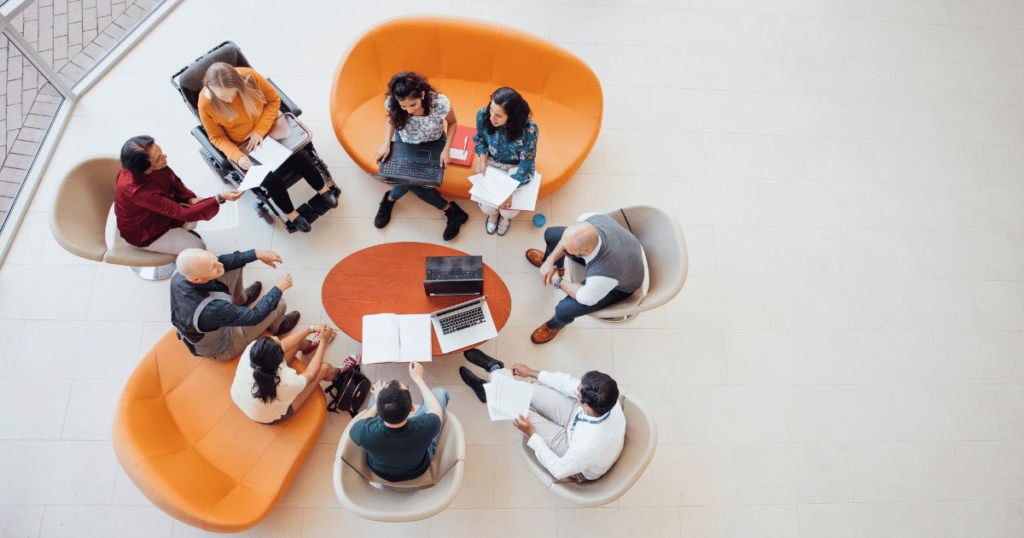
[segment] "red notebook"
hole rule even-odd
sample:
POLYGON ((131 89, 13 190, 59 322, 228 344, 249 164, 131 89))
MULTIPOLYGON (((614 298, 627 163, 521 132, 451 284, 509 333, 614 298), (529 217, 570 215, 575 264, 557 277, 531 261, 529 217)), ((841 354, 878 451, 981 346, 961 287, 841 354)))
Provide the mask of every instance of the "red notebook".
POLYGON ((468 167, 472 166, 474 156, 475 146, 473 138, 477 132, 475 128, 459 125, 453 142, 451 148, 451 159, 449 163, 468 167), (466 150, 466 155, 465 159, 457 159, 455 153, 461 150, 466 150))

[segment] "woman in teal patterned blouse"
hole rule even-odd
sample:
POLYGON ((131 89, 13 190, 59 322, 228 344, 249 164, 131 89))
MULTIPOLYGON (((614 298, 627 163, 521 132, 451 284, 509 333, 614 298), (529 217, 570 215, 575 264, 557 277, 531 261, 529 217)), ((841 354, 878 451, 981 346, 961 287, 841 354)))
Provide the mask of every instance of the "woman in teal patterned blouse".
MULTIPOLYGON (((490 166, 507 172, 513 168, 519 168, 510 176, 520 183, 520 187, 530 182, 534 177, 538 135, 538 128, 530 117, 531 112, 528 103, 513 89, 504 86, 493 93, 489 104, 477 113, 477 133, 474 137, 475 152, 478 156, 476 171, 481 174, 490 166)), ((512 218, 519 214, 519 210, 511 210, 511 197, 499 207, 480 203, 481 210, 487 215, 486 226, 487 233, 502 236, 508 231, 512 218)))

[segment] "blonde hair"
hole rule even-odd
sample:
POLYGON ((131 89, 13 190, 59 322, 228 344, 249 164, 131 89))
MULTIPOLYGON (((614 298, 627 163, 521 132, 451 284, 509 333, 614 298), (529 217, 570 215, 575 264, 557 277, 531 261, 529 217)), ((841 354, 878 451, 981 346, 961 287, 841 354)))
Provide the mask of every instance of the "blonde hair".
MULTIPOLYGON (((248 116, 255 116, 261 113, 257 106, 257 102, 265 105, 267 101, 264 95, 252 77, 244 77, 232 66, 226 63, 220 62, 210 66, 205 75, 203 81, 204 87, 212 89, 237 89, 248 116)), ((209 96, 212 107, 215 112, 229 120, 233 120, 237 115, 234 109, 227 103, 218 98, 215 92, 211 90, 209 96)))

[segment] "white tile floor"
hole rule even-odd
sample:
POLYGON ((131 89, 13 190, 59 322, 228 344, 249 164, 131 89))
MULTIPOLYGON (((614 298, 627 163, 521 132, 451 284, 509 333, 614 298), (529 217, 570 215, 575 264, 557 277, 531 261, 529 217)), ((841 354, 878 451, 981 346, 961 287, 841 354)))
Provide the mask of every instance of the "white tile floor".
MULTIPOLYGON (((526 471, 513 449, 517 433, 504 423, 492 423, 457 376, 460 357, 442 357, 428 368, 428 382, 448 388, 469 440, 466 479, 453 507, 428 521, 385 526, 355 518, 339 505, 331 486, 332 457, 346 420, 334 415, 282 504, 248 536, 309 537, 384 533, 395 536, 697 536, 713 538, 921 537, 1024 537, 1024 0, 577 0, 542 2, 310 0, 187 0, 80 102, 0 276, 0 536, 178 537, 203 535, 152 507, 119 469, 109 438, 116 397, 137 360, 168 328, 166 283, 143 283, 124 269, 87 262, 65 253, 49 236, 47 213, 54 187, 72 162, 95 153, 115 153, 127 137, 145 132, 157 137, 177 172, 198 192, 210 195, 221 187, 203 164, 188 130, 195 124, 166 79, 201 52, 229 38, 297 101, 343 191, 339 208, 302 237, 262 223, 245 203, 239 231, 206 234, 212 249, 273 248, 286 259, 280 270, 254 269, 250 274, 267 282, 289 270, 297 283, 285 296, 309 321, 325 320, 318 291, 327 269, 348 253, 388 240, 440 241, 440 215, 413 199, 398 205, 391 226, 379 231, 370 224, 383 188, 355 168, 332 134, 326 106, 333 68, 355 35, 382 18, 420 11, 466 15, 515 25, 565 46, 589 62, 605 86, 605 124, 598 144, 576 177, 540 206, 553 224, 624 203, 660 202, 676 213, 687 235, 692 270, 679 298, 621 328, 583 319, 545 347, 528 343, 529 332, 550 315, 557 294, 540 287, 521 251, 540 244, 540 232, 522 218, 505 238, 484 235, 479 212, 452 246, 481 253, 509 285, 515 299, 511 319, 497 339, 481 348, 505 360, 580 373, 594 367, 608 372, 647 402, 658 419, 661 445, 646 473, 629 493, 607 508, 583 511, 546 492, 526 471), (279 46, 266 44, 271 32, 294 36, 279 46)), ((338 360, 359 345, 341 337, 329 354, 338 360)), ((383 367, 369 370, 387 377, 401 374, 383 367)))

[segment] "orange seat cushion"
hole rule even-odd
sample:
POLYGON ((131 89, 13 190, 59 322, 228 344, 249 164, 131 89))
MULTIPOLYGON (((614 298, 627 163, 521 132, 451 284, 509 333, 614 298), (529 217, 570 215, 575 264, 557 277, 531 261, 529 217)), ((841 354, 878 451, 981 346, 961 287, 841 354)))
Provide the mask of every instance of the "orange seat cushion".
MULTIPOLYGON (((316 442, 326 420, 326 400, 322 391, 315 391, 306 403, 288 420, 273 426, 256 423, 243 414, 231 400, 230 389, 239 359, 220 363, 192 356, 172 329, 145 356, 128 381, 117 407, 113 436, 115 452, 121 465, 134 483, 150 501, 176 519, 205 530, 224 533, 245 531, 264 519, 281 499, 316 442)), ((290 365, 300 374, 305 367, 295 359, 290 365)))
MULTIPOLYGON (((561 187, 580 167, 595 143, 601 126, 603 103, 601 86, 595 74, 580 58, 555 44, 528 33, 501 25, 467 19, 439 17, 405 17, 383 23, 367 31, 352 44, 341 60, 334 76, 330 99, 332 125, 339 141, 351 158, 367 173, 377 173, 376 152, 382 142, 387 118, 383 104, 388 82, 395 73, 405 70, 417 71, 426 76, 435 89, 449 97, 459 123, 476 128, 476 112, 489 104, 489 95, 499 87, 507 86, 517 90, 529 103, 540 132, 536 169, 542 176, 539 197, 545 197, 561 187)), ((470 183, 467 178, 475 173, 473 168, 451 165, 445 173, 439 192, 449 198, 469 198, 470 183)))

